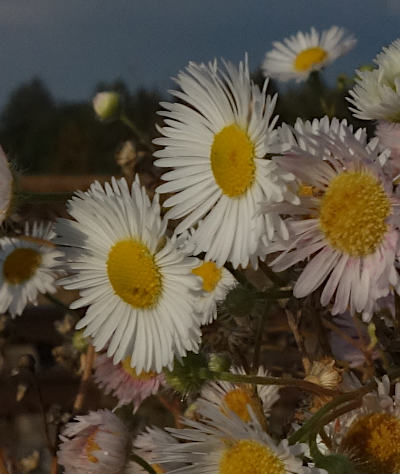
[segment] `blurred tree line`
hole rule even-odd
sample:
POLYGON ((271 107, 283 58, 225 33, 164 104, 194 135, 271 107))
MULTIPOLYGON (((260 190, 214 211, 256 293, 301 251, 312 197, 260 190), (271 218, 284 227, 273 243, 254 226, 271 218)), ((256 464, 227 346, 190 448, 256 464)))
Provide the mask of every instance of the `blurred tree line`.
MULTIPOLYGON (((86 102, 65 103, 56 101, 41 79, 34 79, 18 87, 11 95, 0 116, 0 142, 8 155, 16 164, 17 168, 25 174, 52 173, 73 174, 98 173, 114 173, 119 171, 114 156, 121 143, 132 138, 130 130, 121 122, 103 123, 96 118, 90 99, 86 102)), ((297 117, 305 119, 319 118, 327 114, 332 117, 345 118, 357 128, 366 124, 354 119, 348 109, 348 104, 345 98, 348 94, 348 89, 353 85, 351 79, 344 77, 339 78, 335 87, 329 87, 324 83, 319 74, 313 74, 306 83, 287 85, 279 91, 275 82, 271 80, 268 88, 269 94, 279 92, 276 111, 279 115, 279 122, 294 123, 297 117)), ((144 134, 151 138, 157 135, 155 123, 161 123, 161 117, 155 114, 160 107, 159 103, 164 97, 156 90, 139 89, 132 93, 123 81, 117 80, 111 83, 99 83, 93 93, 105 90, 113 90, 121 94, 126 112, 144 134)), ((263 79, 261 71, 256 71, 252 79, 262 87, 263 79)))

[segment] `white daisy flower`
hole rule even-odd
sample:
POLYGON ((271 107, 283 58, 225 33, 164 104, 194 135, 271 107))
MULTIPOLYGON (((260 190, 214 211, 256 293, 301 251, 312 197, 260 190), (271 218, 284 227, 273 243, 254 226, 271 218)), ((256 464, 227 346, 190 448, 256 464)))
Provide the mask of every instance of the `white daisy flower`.
POLYGON ((12 200, 13 194, 13 190, 14 182, 9 163, 5 154, 3 150, 0 145, 0 225, 5 219, 9 211, 12 200))
POLYGON ((202 325, 211 323, 217 316, 217 304, 223 302, 228 292, 237 285, 237 281, 229 271, 223 267, 219 267, 213 262, 207 261, 203 261, 200 265, 193 269, 192 273, 199 277, 202 283, 202 287, 200 291, 196 292, 196 298, 195 302, 196 310, 201 317, 201 323, 202 325))
POLYGON ((331 439, 330 451, 346 455, 357 465, 361 468, 359 472, 372 473, 399 474, 400 470, 400 383, 395 384, 395 392, 393 397, 390 393, 390 382, 386 374, 381 381, 377 380, 378 385, 376 390, 365 395, 360 408, 347 413, 334 421, 326 427, 327 433, 331 439))
POLYGON ((194 247, 194 255, 206 251, 205 260, 214 260, 220 267, 228 260, 235 268, 239 265, 246 267, 249 261, 256 267, 260 240, 268 242, 276 235, 286 237, 287 231, 278 215, 255 216, 256 204, 261 201, 278 202, 284 200, 296 200, 296 196, 287 189, 293 178, 289 173, 282 172, 274 162, 265 158, 268 153, 280 152, 274 127, 277 117, 271 120, 277 96, 272 99, 266 95, 267 80, 261 91, 250 79, 247 61, 239 64, 239 69, 229 62, 224 62, 225 70, 220 70, 216 61, 207 65, 190 63, 185 72, 181 72, 176 80, 182 91, 172 91, 173 95, 179 99, 180 103, 162 103, 165 110, 159 113, 166 117, 164 127, 159 130, 165 136, 153 142, 166 148, 155 152, 157 166, 175 168, 161 176, 166 182, 157 189, 162 193, 176 193, 165 201, 164 205, 170 208, 165 216, 172 218, 184 218, 176 228, 176 235, 181 233, 202 221, 190 237, 194 247))
MULTIPOLYGON (((269 416, 272 405, 278 401, 279 397, 279 387, 272 385, 257 385, 254 393, 253 385, 241 384, 235 384, 224 381, 206 383, 201 392, 200 397, 217 406, 227 415, 234 413, 245 422, 251 421, 251 414, 249 407, 257 417, 260 424, 264 424, 266 418, 269 416)), ((239 367, 237 368, 231 368, 229 371, 235 374, 245 374, 244 368, 239 367)), ((269 376, 268 371, 260 366, 257 372, 257 376, 269 376)))
POLYGON ((309 260, 294 287, 294 295, 299 298, 308 295, 322 285, 321 303, 325 306, 334 298, 332 314, 343 313, 350 305, 350 311, 364 312, 365 319, 370 318, 375 301, 388 294, 391 286, 399 291, 399 277, 395 267, 395 260, 399 247, 398 228, 399 200, 394 196, 392 182, 384 174, 379 162, 378 153, 365 146, 343 127, 342 136, 324 135, 304 135, 303 139, 311 144, 310 151, 295 146, 284 156, 277 158, 281 167, 296 175, 299 182, 300 206, 292 206, 285 203, 265 206, 269 213, 272 208, 284 214, 295 216, 286 222, 290 232, 290 238, 270 246, 270 252, 284 250, 272 263, 274 271, 281 271, 305 259, 309 260), (314 153, 319 147, 320 153, 314 153))
POLYGON ((61 219, 57 225, 57 233, 62 237, 58 240, 63 246, 71 247, 69 269, 74 274, 60 281, 67 289, 79 289, 81 297, 71 304, 71 308, 89 307, 84 318, 77 323, 78 330, 85 327, 84 336, 92 336, 96 351, 108 345, 107 356, 114 356, 114 364, 127 357, 131 357, 131 365, 137 372, 154 370, 159 373, 164 365, 172 368, 174 356, 184 356, 188 350, 197 352, 201 334, 199 327, 200 322, 194 311, 192 291, 198 290, 199 282, 192 272, 198 259, 187 257, 176 249, 174 242, 164 236, 167 222, 160 218, 158 194, 151 203, 137 176, 130 191, 124 178, 118 181, 113 178, 111 184, 106 183, 104 188, 97 182, 93 184, 88 192, 78 192, 68 205, 68 211, 75 220, 61 219))
POLYGON ((350 107, 356 118, 371 120, 386 120, 390 122, 400 122, 400 39, 398 39, 384 49, 373 61, 377 64, 377 68, 370 70, 357 71, 356 85, 349 93, 351 97, 347 99, 355 107, 350 107))
POLYGON ((249 424, 234 415, 227 416, 213 404, 202 402, 200 406, 201 415, 205 417, 202 421, 184 420, 185 425, 189 428, 181 429, 167 429, 174 437, 185 441, 184 443, 159 446, 155 448, 156 461, 161 463, 170 462, 184 462, 190 464, 177 470, 167 471, 188 474, 202 473, 209 474, 280 474, 290 473, 297 474, 310 472, 309 468, 304 467, 300 456, 304 451, 305 445, 289 446, 286 439, 277 444, 263 429, 254 417, 249 424))
POLYGON ((53 240, 55 236, 52 223, 46 224, 34 222, 30 230, 29 223, 25 224, 24 234, 14 237, 5 237, 0 240, 0 313, 7 311, 14 317, 21 314, 28 303, 36 305, 38 293, 54 293, 56 289, 55 281, 58 276, 60 263, 57 259, 63 256, 62 252, 56 249, 53 240))
POLYGON ((345 54, 355 46, 357 40, 352 36, 346 36, 345 30, 336 26, 332 27, 319 33, 312 27, 310 33, 304 33, 299 31, 296 35, 284 39, 284 43, 280 42, 273 42, 274 49, 267 53, 262 68, 265 75, 283 81, 294 79, 298 82, 306 80, 311 72, 318 70, 330 64, 339 57, 345 54))
MULTIPOLYGON (((158 473, 170 472, 185 465, 184 463, 163 463, 162 468, 161 465, 154 462, 155 456, 155 451, 162 446, 168 447, 172 444, 177 444, 178 442, 175 438, 160 428, 154 427, 147 427, 145 431, 139 434, 134 440, 133 444, 134 452, 140 456, 148 462, 154 470, 158 473)), ((146 473, 145 469, 136 464, 135 467, 134 473, 146 473)))
POLYGON ((84 416, 77 416, 74 421, 68 424, 60 437, 61 443, 57 455, 58 461, 64 468, 66 474, 124 474, 127 463, 131 445, 131 438, 127 429, 115 414, 108 410, 99 410, 84 416))

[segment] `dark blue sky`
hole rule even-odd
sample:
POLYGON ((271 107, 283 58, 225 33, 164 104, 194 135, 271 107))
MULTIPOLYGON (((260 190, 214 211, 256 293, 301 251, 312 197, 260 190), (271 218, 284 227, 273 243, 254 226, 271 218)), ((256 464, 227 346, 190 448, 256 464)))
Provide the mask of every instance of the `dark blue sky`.
POLYGON ((190 61, 206 61, 222 56, 237 62, 248 52, 252 70, 258 66, 274 40, 279 40, 300 30, 308 31, 311 26, 322 29, 335 25, 344 26, 358 38, 358 44, 354 50, 336 62, 327 72, 329 78, 344 71, 350 75, 357 66, 371 61, 381 48, 400 36, 400 0, 169 0, 0 0, 0 62, 1 66, 0 87, 0 108, 11 90, 34 76, 39 76, 45 81, 56 98, 70 100, 90 99, 95 85, 100 80, 108 81, 121 77, 132 90, 141 85, 148 87, 156 86, 162 90, 170 86, 169 77, 173 76, 190 61))

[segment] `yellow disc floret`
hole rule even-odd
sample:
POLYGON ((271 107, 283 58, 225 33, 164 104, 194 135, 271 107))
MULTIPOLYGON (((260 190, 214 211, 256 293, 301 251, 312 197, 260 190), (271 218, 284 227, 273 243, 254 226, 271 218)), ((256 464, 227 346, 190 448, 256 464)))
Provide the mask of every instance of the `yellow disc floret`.
POLYGON ((139 373, 141 374, 137 374, 136 369, 130 366, 131 359, 130 357, 126 357, 121 363, 123 370, 129 374, 133 379, 140 380, 149 380, 153 378, 157 375, 157 373, 152 371, 143 371, 139 373))
POLYGON ((222 269, 217 266, 214 262, 205 262, 198 267, 197 267, 192 270, 192 273, 202 278, 203 283, 202 287, 204 291, 210 292, 214 290, 221 278, 222 269))
POLYGON ((239 440, 231 446, 227 448, 221 458, 219 465, 219 474, 284 474, 286 471, 284 463, 278 458, 274 452, 265 445, 253 440, 239 440))
POLYGON ((30 279, 34 274, 41 263, 42 259, 41 254, 37 251, 31 248, 15 248, 6 258, 3 265, 3 274, 6 281, 11 284, 15 285, 20 284, 30 279))
POLYGON ((320 47, 311 47, 300 52, 296 57, 294 63, 294 68, 298 71, 304 72, 310 70, 313 66, 318 64, 322 62, 326 59, 327 55, 326 51, 320 47))
POLYGON ((330 244, 335 248, 349 255, 359 257, 373 253, 382 241, 387 229, 386 218, 391 214, 391 206, 390 201, 383 187, 376 177, 366 172, 355 171, 353 172, 344 172, 335 177, 329 185, 321 201, 319 220, 320 227, 330 244))
POLYGON ((96 443, 95 439, 95 435, 98 430, 96 429, 94 433, 91 434, 88 438, 86 442, 85 450, 86 456, 89 461, 93 463, 97 463, 98 459, 93 455, 93 451, 97 451, 100 450, 100 446, 96 443))
POLYGON ((237 388, 228 392, 224 395, 223 400, 226 406, 244 421, 246 422, 250 421, 250 415, 248 409, 248 405, 253 406, 252 399, 247 391, 241 388, 237 388))
POLYGON ((124 301, 134 307, 139 308, 149 308, 155 305, 161 293, 162 287, 162 278, 153 256, 145 245, 133 239, 128 239, 116 243, 111 249, 108 256, 107 265, 108 276, 115 293, 124 301))
POLYGON ((400 419, 387 413, 375 413, 357 418, 350 427, 348 432, 342 442, 341 447, 357 458, 362 460, 368 468, 364 472, 374 474, 383 473, 387 474, 400 472, 400 419))
POLYGON ((220 132, 215 135, 212 145, 210 158, 212 171, 214 175, 216 182, 224 194, 230 197, 237 197, 243 194, 253 183, 255 176, 255 161, 254 163, 255 152, 254 145, 249 138, 246 132, 241 129, 237 124, 232 124, 223 128, 220 132))

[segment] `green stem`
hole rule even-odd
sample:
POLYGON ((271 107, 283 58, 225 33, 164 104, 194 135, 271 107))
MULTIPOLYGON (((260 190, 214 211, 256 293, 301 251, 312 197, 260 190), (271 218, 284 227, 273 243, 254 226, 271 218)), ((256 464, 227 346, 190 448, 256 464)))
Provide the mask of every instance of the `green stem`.
POLYGON ((222 380, 237 383, 241 383, 265 385, 270 385, 289 386, 296 387, 303 390, 314 393, 320 396, 333 396, 338 395, 339 392, 325 388, 314 383, 299 379, 288 377, 283 377, 261 376, 241 374, 235 374, 228 372, 223 372, 219 373, 215 373, 213 378, 216 380, 222 380))
POLYGON ((119 118, 120 118, 121 122, 125 124, 128 128, 130 128, 133 133, 140 143, 146 147, 150 152, 154 152, 154 148, 153 146, 147 137, 139 130, 131 119, 126 115, 124 111, 122 111, 119 118))
POLYGON ((52 303, 59 307, 63 309, 67 312, 72 314, 76 314, 79 318, 81 317, 77 311, 69 308, 68 306, 56 297, 53 295, 49 293, 46 293, 44 296, 52 303))
MULTIPOLYGON (((333 410, 347 402, 361 398, 367 393, 376 387, 376 382, 374 380, 360 389, 353 391, 344 393, 325 405, 316 413, 298 430, 289 438, 289 444, 294 444, 301 441, 306 441, 308 438, 308 434, 312 431, 318 431, 317 427, 322 424, 319 422, 333 410)), ((350 402, 348 405, 352 405, 350 402)))
POLYGON ((130 459, 141 466, 142 467, 148 472, 151 474, 157 474, 155 470, 153 469, 151 465, 146 462, 143 458, 134 453, 131 453, 130 455, 130 459))

